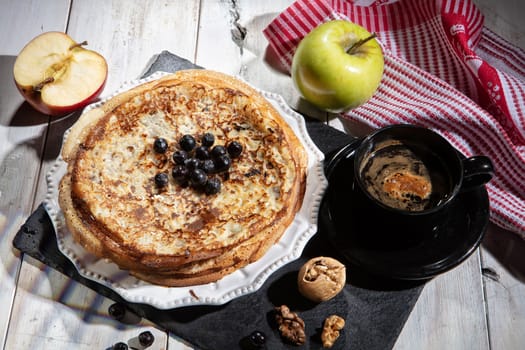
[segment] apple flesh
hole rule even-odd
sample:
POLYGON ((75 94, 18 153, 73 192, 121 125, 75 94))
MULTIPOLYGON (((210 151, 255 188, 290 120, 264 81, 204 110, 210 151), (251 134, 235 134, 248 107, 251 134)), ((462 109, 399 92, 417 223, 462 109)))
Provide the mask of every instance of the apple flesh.
POLYGON ((293 58, 291 70, 292 79, 300 94, 309 102, 323 110, 336 113, 355 108, 363 104, 371 98, 379 86, 383 73, 384 63, 383 52, 375 37, 364 28, 354 23, 344 20, 333 20, 319 25, 304 37, 299 44, 293 58))
POLYGON ((103 89, 107 78, 108 69, 106 59, 97 52, 83 48, 85 43, 78 43, 66 34, 61 32, 46 32, 36 37, 27 44, 19 54, 14 64, 13 73, 16 86, 28 103, 40 112, 55 116, 64 115, 83 107, 99 96, 103 89))

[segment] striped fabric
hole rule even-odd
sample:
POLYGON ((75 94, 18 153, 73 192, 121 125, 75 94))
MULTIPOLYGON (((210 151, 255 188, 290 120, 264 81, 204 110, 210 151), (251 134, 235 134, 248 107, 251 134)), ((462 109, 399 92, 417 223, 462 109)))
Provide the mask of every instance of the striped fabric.
POLYGON ((264 30, 264 34, 283 65, 289 69, 297 45, 308 32, 320 23, 335 19, 348 19, 376 33, 384 49, 385 59, 384 77, 377 92, 366 104, 343 114, 343 118, 363 123, 375 128, 398 123, 408 123, 428 127, 440 133, 467 156, 483 154, 491 158, 497 172, 487 187, 490 199, 491 221, 503 228, 518 233, 525 239, 525 52, 483 27, 483 16, 470 0, 357 0, 353 1, 335 0, 298 0, 272 21, 264 30))

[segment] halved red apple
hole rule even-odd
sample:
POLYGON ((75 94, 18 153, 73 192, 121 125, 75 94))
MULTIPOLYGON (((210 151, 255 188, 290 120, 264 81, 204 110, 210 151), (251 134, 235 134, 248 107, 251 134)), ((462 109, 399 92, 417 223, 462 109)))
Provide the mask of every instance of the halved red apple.
POLYGON ((36 37, 27 44, 19 54, 15 62, 13 72, 16 85, 23 96, 34 108, 43 113, 55 116, 64 115, 83 107, 94 100, 102 91, 106 81, 108 70, 107 63, 104 57, 94 51, 84 48, 85 43, 78 43, 65 33, 59 32, 46 32, 36 37))

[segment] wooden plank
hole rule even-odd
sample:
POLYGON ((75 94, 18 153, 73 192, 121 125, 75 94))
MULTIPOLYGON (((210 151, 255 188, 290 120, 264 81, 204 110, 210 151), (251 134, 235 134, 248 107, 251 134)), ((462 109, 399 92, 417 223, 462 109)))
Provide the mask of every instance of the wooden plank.
MULTIPOLYGON (((110 73, 104 94, 108 94, 124 81, 139 76, 147 60, 154 54, 166 49, 210 68, 241 76, 257 87, 281 94, 290 105, 311 111, 303 106, 287 75, 275 70, 268 61, 267 44, 260 31, 292 1, 267 2, 203 0, 201 10, 198 1, 167 3, 152 1, 105 2, 100 1, 74 1, 67 33, 79 40, 88 40, 89 47, 105 54, 110 66, 110 73)), ((487 310, 491 337, 490 344, 494 349, 518 349, 525 341, 520 329, 524 327, 525 314, 524 305, 523 269, 518 259, 509 259, 508 255, 519 256, 524 246, 500 233, 492 237, 496 243, 502 238, 507 242, 500 251, 486 248, 481 255, 486 274, 481 279, 480 256, 476 254, 459 267, 429 283, 424 290, 396 345, 396 349, 489 348, 484 314, 487 310), (486 311, 483 307, 482 280, 486 288, 486 311)), ((23 266, 9 335, 4 343, 6 349, 47 348, 109 348, 114 342, 132 340, 140 330, 152 330, 157 338, 154 348, 186 349, 190 348, 144 322, 131 326, 124 326, 107 318, 107 308, 111 302, 31 259, 27 259, 23 266)), ((0 184, 0 232, 6 237, 0 245, 1 269, 0 303, 10 306, 16 275, 18 258, 10 246, 11 238, 30 211, 33 195, 38 184, 35 203, 42 201, 45 191, 44 174, 58 151, 61 133, 73 122, 75 117, 55 121, 49 130, 49 140, 42 174, 37 175, 47 124, 47 118, 36 114, 26 107, 19 108, 22 101, 13 86, 1 85, 0 90, 0 184)), ((0 26, 4 33, 18 33, 0 37, 0 58, 1 76, 7 76, 13 57, 30 38, 42 31, 65 29, 69 3, 65 1, 36 1, 24 0, 1 3, 0 26)), ((522 3, 511 0, 498 4, 497 12, 488 1, 478 0, 490 16, 485 23, 492 23, 500 34, 510 33, 510 39, 522 44, 524 27, 511 19, 522 3)), ((1 315, 0 322, 1 331, 6 329, 7 315, 1 315)))
POLYGON ((27 104, 23 103, 23 99, 16 89, 12 77, 12 67, 15 57, 11 56, 0 56, 0 75, 4 77, 11 77, 6 84, 0 85, 0 237, 0 281, 0 304, 4 306, 4 312, 0 314, 0 338, 4 340, 8 322, 20 265, 20 254, 12 248, 12 239, 31 211, 32 205, 40 167, 40 159, 45 139, 48 117, 32 111, 27 104))
POLYGON ((411 349, 424 349, 428 350, 449 349, 489 349, 485 311, 483 307, 483 292, 480 271, 479 253, 475 252, 472 256, 456 268, 437 277, 426 284, 415 307, 399 337, 394 349, 398 350, 411 349))
POLYGON ((0 86, 0 234, 2 238, 0 245, 0 302, 5 311, 0 314, 0 342, 4 345, 20 266, 20 255, 12 247, 12 239, 31 211, 40 168, 42 152, 49 118, 32 110, 16 89, 13 81, 12 68, 17 54, 29 40, 44 30, 63 30, 69 5, 68 1, 50 1, 45 4, 39 1, 4 1, 0 6, 0 32, 4 33, 0 38, 0 75, 4 81, 0 86))
POLYGON ((473 1, 485 17, 484 25, 513 44, 525 49, 525 23, 523 20, 523 15, 525 12, 525 2, 518 0, 505 0, 499 1, 496 6, 495 1, 487 0, 473 0, 473 1))
MULTIPOLYGON (((525 265, 523 261, 523 253, 525 249, 525 243, 517 234, 509 232, 493 225, 489 229, 482 245, 481 260, 482 266, 489 337, 492 350, 523 349, 525 342, 525 283, 525 265)), ((501 1, 496 5, 491 0, 473 0, 485 17, 485 26, 518 47, 525 49, 525 23, 522 19, 522 15, 525 11, 525 2, 517 0, 507 0, 501 1)))
POLYGON ((68 28, 68 34, 79 41, 85 40, 89 43, 88 47, 103 54, 107 60, 109 68, 108 80, 103 94, 108 94, 120 87, 122 83, 138 78, 143 72, 146 65, 152 56, 166 50, 192 60, 194 59, 198 27, 199 1, 136 1, 97 1, 79 1, 73 3, 70 22, 68 28))
MULTIPOLYGON (((112 320, 108 315, 108 307, 113 302, 31 259, 27 259, 23 265, 13 313, 8 336, 5 345, 5 349, 49 348, 58 349, 109 349, 117 340, 136 344, 136 337, 141 331, 151 330, 157 339, 151 349, 165 349, 168 345, 168 335, 144 320, 135 325, 127 326, 112 320)), ((68 26, 68 33, 76 40, 87 40, 90 48, 102 53, 108 61, 109 73, 104 95, 109 94, 125 81, 134 79, 140 75, 151 57, 165 49, 183 55, 192 57, 195 50, 199 8, 199 2, 125 1, 74 1, 68 26)), ((36 205, 44 199, 46 190, 45 175, 58 153, 63 133, 79 115, 75 115, 57 120, 50 125, 45 159, 35 200, 36 205)), ((174 337, 169 337, 170 349, 180 350, 189 348, 174 337)))
POLYGON ((17 296, 13 311, 13 317, 5 346, 5 349, 104 349, 110 349, 115 342, 137 343, 137 338, 140 332, 148 330, 155 336, 155 341, 151 349, 164 349, 166 345, 166 334, 149 323, 143 320, 135 324, 128 325, 115 321, 109 317, 107 311, 112 302, 51 269, 31 259, 25 259, 23 270, 24 278, 17 291, 17 296))
POLYGON ((516 234, 494 226, 488 232, 483 242, 482 259, 486 301, 491 349, 496 350, 523 349, 525 342, 525 288, 525 263, 522 256, 525 251, 525 241, 516 234))
POLYGON ((0 37, 0 54, 16 56, 26 43, 39 34, 48 31, 64 31, 66 28, 68 11, 69 13, 70 0, 51 0, 43 2, 38 0, 27 0, 19 1, 3 0, 0 4, 0 27, 3 33, 0 37))

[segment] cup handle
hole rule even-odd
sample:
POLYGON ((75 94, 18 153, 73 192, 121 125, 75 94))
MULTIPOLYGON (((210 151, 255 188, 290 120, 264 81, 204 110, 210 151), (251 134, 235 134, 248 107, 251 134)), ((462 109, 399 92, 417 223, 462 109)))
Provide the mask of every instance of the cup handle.
POLYGON ((463 183, 461 189, 463 191, 478 187, 485 184, 491 180, 494 174, 494 169, 492 161, 488 157, 484 156, 472 156, 474 157, 467 158, 462 161, 464 170, 463 173, 463 183))

